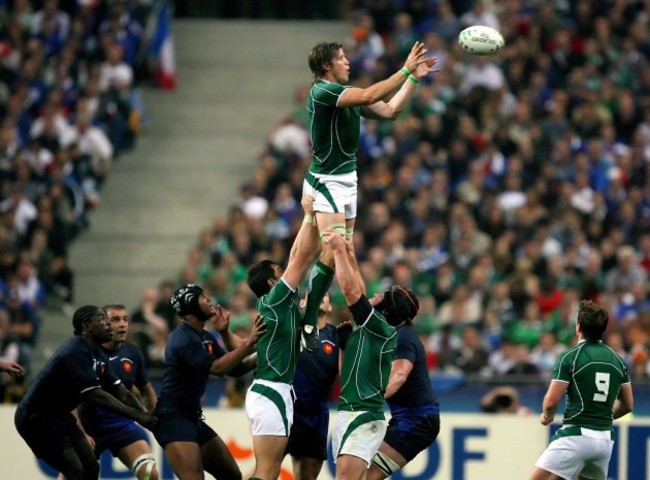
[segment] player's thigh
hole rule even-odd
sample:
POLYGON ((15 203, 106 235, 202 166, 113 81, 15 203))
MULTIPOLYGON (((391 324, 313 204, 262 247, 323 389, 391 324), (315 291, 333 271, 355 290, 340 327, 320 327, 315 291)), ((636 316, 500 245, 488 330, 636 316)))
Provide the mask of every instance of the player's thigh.
POLYGON ((177 477, 184 480, 204 480, 203 466, 200 447, 197 442, 175 441, 166 444, 164 448, 165 454, 170 465, 177 477))
POLYGON ((344 454, 337 457, 336 468, 336 476, 337 480, 365 480, 367 474, 368 464, 365 460, 354 455, 344 454))
POLYGON ((332 435, 332 449, 335 461, 338 465, 338 458, 344 456, 353 456, 363 460, 369 467, 376 452, 383 440, 387 427, 387 423, 383 414, 379 412, 338 412, 337 418, 332 435))
MULTIPOLYGON (((536 462, 535 466, 544 471, 554 475, 561 479, 577 479, 585 464, 585 459, 591 455, 590 442, 585 442, 583 437, 579 436, 568 436, 554 439, 547 447, 536 462)), ((542 479, 546 478, 553 479, 554 477, 550 476, 544 477, 542 471, 537 478, 542 479)))
POLYGON ((258 379, 254 381, 247 391, 245 403, 245 410, 250 423, 253 436, 271 436, 288 437, 293 421, 294 410, 292 389, 290 385, 276 382, 270 382, 258 379))
POLYGON ((279 473, 281 464, 284 458, 288 437, 283 436, 265 435, 253 436, 253 441, 256 463, 256 474, 262 478, 275 478, 279 473))
POLYGON ((535 467, 531 475, 529 480, 565 480, 560 477, 539 467, 535 467))
POLYGON ((37 458, 41 458, 57 470, 64 472, 75 472, 79 470, 83 470, 84 464, 90 465, 87 454, 81 459, 74 444, 84 443, 90 451, 90 458, 96 463, 92 449, 86 440, 84 435, 78 427, 74 418, 71 414, 61 415, 50 415, 30 412, 23 407, 18 406, 15 413, 15 425, 18 432, 32 450, 37 458))
POLYGON ((293 472, 295 480, 316 480, 322 468, 323 460, 312 458, 291 456, 293 472))
POLYGON ((83 433, 80 430, 75 433, 71 433, 70 438, 73 448, 81 462, 84 470, 84 475, 90 478, 99 474, 99 465, 93 449, 83 433))
POLYGON ((350 173, 339 175, 313 175, 308 173, 305 181, 303 184, 303 194, 308 194, 314 198, 313 208, 316 213, 333 214, 339 214, 343 220, 339 223, 344 223, 346 218, 356 218, 357 188, 357 176, 355 171, 350 173))
POLYGON ((220 480, 241 480, 242 476, 241 472, 235 460, 224 442, 219 436, 215 436, 206 443, 201 445, 201 453, 204 470, 220 480))
POLYGON ((323 461, 327 459, 327 438, 329 422, 329 408, 312 407, 308 412, 302 405, 294 410, 294 418, 289 437, 286 453, 292 456, 292 458, 305 459, 313 459, 323 461))
POLYGON ((606 480, 608 472, 614 442, 610 439, 592 439, 590 443, 592 444, 591 447, 592 456, 588 457, 582 470, 579 478, 585 480, 606 480))
POLYGON ((390 458, 396 461, 401 466, 412 460, 422 451, 429 447, 436 439, 440 430, 440 418, 438 414, 403 414, 394 416, 390 419, 383 443, 390 447, 404 460, 403 462, 392 454, 390 458))
POLYGON ((202 443, 199 439, 199 434, 202 421, 198 417, 172 411, 156 411, 159 420, 157 425, 153 432, 154 436, 159 444, 165 448, 168 443, 175 442, 194 442, 198 445, 202 443))

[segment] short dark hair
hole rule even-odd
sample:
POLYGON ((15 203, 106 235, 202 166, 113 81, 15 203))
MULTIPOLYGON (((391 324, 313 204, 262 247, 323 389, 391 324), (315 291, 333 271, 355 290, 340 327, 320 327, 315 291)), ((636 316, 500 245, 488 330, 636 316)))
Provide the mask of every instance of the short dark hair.
POLYGON ((83 331, 83 325, 91 320, 97 313, 101 309, 97 306, 93 305, 87 305, 79 308, 74 312, 72 321, 73 327, 73 331, 74 335, 80 335, 83 331))
POLYGON ((608 325, 609 315, 606 309, 592 301, 582 300, 579 305, 579 309, 577 318, 577 322, 584 337, 587 342, 594 343, 601 340, 608 325))
POLYGON ((255 294, 259 298, 266 294, 271 290, 271 286, 269 285, 268 281, 275 278, 275 272, 273 267, 277 264, 271 260, 263 260, 255 265, 249 270, 247 278, 247 283, 249 287, 255 294))
POLYGON ((335 57, 339 50, 343 48, 342 44, 334 42, 321 42, 314 46, 310 52, 308 58, 309 67, 316 79, 323 77, 326 74, 325 65, 331 65, 333 58, 335 57))
POLYGON ((404 322, 411 323, 414 317, 416 316, 419 309, 419 300, 415 293, 410 290, 394 284, 389 291, 384 292, 384 297, 381 303, 376 308, 384 315, 389 324, 396 326, 404 322))

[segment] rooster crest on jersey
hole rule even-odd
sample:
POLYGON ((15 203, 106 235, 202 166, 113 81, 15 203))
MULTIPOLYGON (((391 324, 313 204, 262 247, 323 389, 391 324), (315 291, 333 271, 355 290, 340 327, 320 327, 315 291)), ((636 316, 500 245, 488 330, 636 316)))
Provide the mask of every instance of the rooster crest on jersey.
POLYGON ((505 43, 504 39, 500 32, 490 27, 484 26, 470 26, 461 31, 458 37, 458 42, 464 50, 472 54, 481 56, 490 55, 495 53, 502 49, 505 43))

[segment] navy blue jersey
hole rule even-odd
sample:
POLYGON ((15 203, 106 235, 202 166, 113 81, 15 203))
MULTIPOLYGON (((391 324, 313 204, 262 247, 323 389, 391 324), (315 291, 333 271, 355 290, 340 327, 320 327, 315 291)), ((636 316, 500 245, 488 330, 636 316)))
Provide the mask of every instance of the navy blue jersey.
POLYGON ((413 364, 413 368, 402 387, 392 396, 386 400, 392 412, 405 408, 409 408, 429 405, 437 405, 437 400, 432 388, 427 366, 424 348, 415 331, 411 325, 400 325, 397 329, 397 349, 393 360, 405 359, 413 364))
POLYGON ((326 406, 329 400, 332 387, 339 371, 339 351, 337 328, 330 324, 326 324, 324 328, 319 330, 321 346, 317 352, 308 352, 304 351, 300 353, 294 377, 293 387, 296 394, 296 409, 300 409, 301 405, 308 407, 326 406))
POLYGON ((103 385, 119 384, 119 379, 108 369, 106 364, 94 350, 78 335, 63 343, 41 370, 35 378, 20 404, 31 411, 54 414, 67 414, 77 407, 81 401, 83 393, 95 388, 99 388, 103 385))
MULTIPOLYGON (((103 347, 98 348, 98 355, 102 361, 106 363, 110 371, 117 375, 128 390, 132 389, 134 385, 139 388, 149 383, 148 375, 145 369, 143 355, 135 345, 125 342, 116 350, 110 350, 103 347)), ((120 428, 132 422, 130 419, 93 405, 83 401, 79 408, 79 414, 85 429, 92 435, 100 430, 120 428)))
POLYGON ((226 351, 216 340, 213 334, 205 330, 200 333, 184 322, 180 323, 170 335, 165 352, 165 369, 162 381, 162 388, 156 409, 173 410, 199 415, 201 409, 200 400, 204 393, 209 375, 210 366, 214 360, 224 355, 226 351))

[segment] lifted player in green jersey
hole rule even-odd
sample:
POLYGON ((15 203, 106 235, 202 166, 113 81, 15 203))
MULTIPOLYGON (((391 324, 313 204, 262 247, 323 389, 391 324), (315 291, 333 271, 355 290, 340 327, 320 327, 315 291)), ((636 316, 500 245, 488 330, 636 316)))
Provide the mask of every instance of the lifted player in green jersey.
POLYGON ((566 393, 566 404, 562 426, 553 437, 550 444, 536 463, 530 480, 571 480, 580 479, 605 480, 614 443, 612 429, 613 420, 631 412, 633 407, 633 392, 626 365, 616 353, 601 341, 608 322, 608 311, 593 302, 581 301, 576 326, 576 332, 579 338, 579 343, 558 359, 554 368, 552 381, 545 396, 540 421, 544 426, 550 424, 553 420, 562 396, 566 393))
POLYGON ((314 76, 314 82, 308 96, 307 107, 312 149, 312 159, 303 184, 303 193, 314 197, 314 209, 320 234, 330 227, 351 238, 356 216, 357 187, 356 158, 360 133, 360 116, 376 119, 395 120, 408 103, 421 79, 433 71, 436 58, 425 58, 426 50, 421 42, 416 42, 406 60, 403 68, 384 80, 365 88, 354 87, 346 84, 349 80, 350 63, 344 52, 341 44, 322 42, 313 47, 308 58, 309 66, 314 76))

